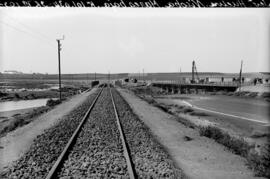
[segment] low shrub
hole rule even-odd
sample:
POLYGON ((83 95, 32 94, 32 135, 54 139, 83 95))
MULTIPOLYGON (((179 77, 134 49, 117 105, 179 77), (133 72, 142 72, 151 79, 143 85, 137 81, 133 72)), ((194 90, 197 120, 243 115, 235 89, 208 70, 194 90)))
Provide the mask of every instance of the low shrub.
POLYGON ((263 92, 263 94, 261 96, 264 98, 270 98, 270 92, 263 92))
POLYGON ((190 115, 195 116, 208 116, 206 113, 202 112, 194 112, 196 111, 192 112, 191 111, 190 115))
POLYGON ((21 118, 12 118, 9 122, 0 132, 0 134, 3 134, 16 129, 17 127, 22 126, 28 123, 23 119, 21 118))
POLYGON ((165 112, 169 112, 169 110, 166 106, 160 105, 154 105, 163 111, 165 112))
POLYGON ((233 92, 228 92, 227 95, 229 96, 231 96, 235 93, 233 92))
POLYGON ((18 93, 15 93, 14 96, 15 98, 20 99, 21 98, 18 93))
POLYGON ((233 152, 244 157, 246 157, 248 153, 250 147, 249 147, 248 143, 243 140, 243 139, 231 137, 229 134, 224 132, 220 129, 216 127, 212 126, 209 126, 205 127, 201 127, 199 131, 200 135, 203 136, 214 139, 217 142, 222 144, 227 147, 233 152))
POLYGON ((52 107, 61 103, 61 102, 58 98, 57 100, 49 99, 46 104, 46 106, 52 107))
POLYGON ((8 94, 0 91, 0 97, 3 97, 8 95, 8 94))
POLYGON ((186 141, 190 141, 194 139, 188 136, 184 136, 184 138, 182 138, 186 141))
POLYGON ((182 109, 186 106, 178 106, 177 105, 178 109, 182 109))
POLYGON ((194 112, 194 110, 190 108, 186 108, 182 111, 185 113, 189 113, 194 112))
POLYGON ((270 145, 269 143, 264 146, 263 146, 261 150, 261 154, 259 154, 255 152, 250 152, 247 158, 249 165, 250 163, 250 169, 251 167, 254 171, 256 176, 263 177, 265 177, 270 178, 270 145))
POLYGON ((257 97, 258 96, 258 92, 251 92, 247 95, 250 97, 257 97))
POLYGON ((270 102, 270 92, 264 92, 261 96, 262 98, 269 102, 270 102))

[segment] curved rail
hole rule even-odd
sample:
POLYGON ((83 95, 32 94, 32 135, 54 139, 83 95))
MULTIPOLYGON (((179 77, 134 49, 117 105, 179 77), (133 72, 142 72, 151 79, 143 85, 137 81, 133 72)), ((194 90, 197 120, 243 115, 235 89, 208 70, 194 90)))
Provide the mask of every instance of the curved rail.
POLYGON ((103 86, 102 88, 98 94, 97 95, 93 102, 86 113, 85 114, 79 125, 68 142, 66 146, 59 157, 58 157, 57 161, 56 161, 46 177, 46 179, 51 179, 55 177, 60 166, 64 160, 67 155, 69 149, 74 142, 82 127, 84 123, 88 117, 94 106, 97 100, 101 94, 104 88, 103 86))
POLYGON ((110 92, 113 106, 116 118, 119 131, 121 140, 122 142, 124 153, 125 158, 127 163, 127 167, 130 178, 133 179, 137 178, 136 175, 133 163, 132 163, 129 150, 126 142, 124 134, 122 128, 122 126, 119 119, 117 110, 115 104, 113 96, 111 91, 111 87, 110 89, 110 92))

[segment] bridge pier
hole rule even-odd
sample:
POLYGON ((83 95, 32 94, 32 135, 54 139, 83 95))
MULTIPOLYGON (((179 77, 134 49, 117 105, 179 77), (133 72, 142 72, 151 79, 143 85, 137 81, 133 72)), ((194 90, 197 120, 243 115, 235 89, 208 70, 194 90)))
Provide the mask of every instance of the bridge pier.
POLYGON ((185 94, 185 89, 183 88, 180 89, 181 94, 185 94))
POLYGON ((159 93, 162 94, 164 90, 163 88, 159 88, 159 93))
POLYGON ((184 88, 182 91, 183 94, 187 94, 188 90, 187 92, 187 88, 184 88))

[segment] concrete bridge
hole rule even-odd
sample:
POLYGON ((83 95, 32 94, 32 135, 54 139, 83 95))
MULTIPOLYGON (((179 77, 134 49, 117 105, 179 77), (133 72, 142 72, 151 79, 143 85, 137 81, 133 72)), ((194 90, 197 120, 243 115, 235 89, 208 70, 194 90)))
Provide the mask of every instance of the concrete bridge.
POLYGON ((166 92, 175 94, 176 93, 190 93, 207 92, 224 91, 229 92, 233 92, 237 89, 239 84, 235 83, 218 83, 200 84, 182 83, 164 82, 152 82, 151 85, 157 87, 161 88, 166 91, 166 92))

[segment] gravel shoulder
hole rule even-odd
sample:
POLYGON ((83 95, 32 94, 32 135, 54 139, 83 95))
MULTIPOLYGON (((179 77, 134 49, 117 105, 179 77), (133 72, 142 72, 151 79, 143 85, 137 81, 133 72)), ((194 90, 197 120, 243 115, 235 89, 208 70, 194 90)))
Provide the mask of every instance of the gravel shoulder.
POLYGON ((183 172, 179 167, 172 159, 172 158, 168 153, 166 149, 156 138, 156 136, 153 136, 151 131, 133 112, 133 111, 128 104, 118 92, 114 88, 113 94, 116 104, 118 104, 116 107, 118 112, 120 121, 127 141, 128 145, 138 178, 175 178, 179 179, 182 178, 186 178, 183 172))
POLYGON ((206 179, 217 178, 222 179, 233 178, 244 179, 255 178, 252 171, 248 169, 245 163, 245 159, 230 152, 223 146, 205 137, 201 137, 197 131, 191 128, 189 128, 178 122, 176 118, 150 105, 137 97, 132 93, 126 90, 120 89, 119 90, 121 94, 130 105, 133 110, 140 118, 151 130, 157 137, 162 145, 166 146, 169 153, 184 172, 189 178, 195 178, 206 179))
POLYGON ((89 92, 83 93, 75 96, 57 106, 52 110, 47 113, 43 114, 31 123, 28 124, 11 132, 4 137, 0 138, 0 171, 5 167, 9 165, 14 161, 20 158, 29 148, 33 141, 38 135, 42 134, 44 130, 49 128, 57 123, 59 120, 61 118, 67 114, 73 109, 82 103, 86 98, 96 90, 94 89, 89 92))
POLYGON ((117 126, 116 120, 113 109, 112 103, 110 99, 110 95, 109 90, 105 88, 101 94, 89 116, 83 126, 73 147, 69 152, 69 154, 56 178, 62 179, 69 178, 128 178, 127 168, 119 133, 117 126))

